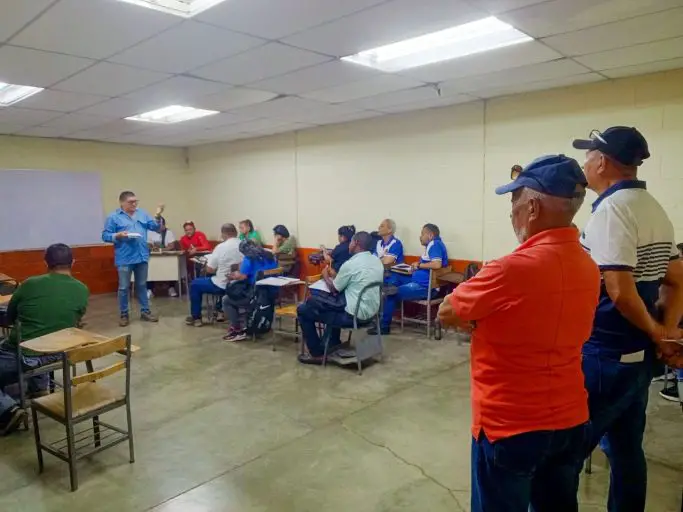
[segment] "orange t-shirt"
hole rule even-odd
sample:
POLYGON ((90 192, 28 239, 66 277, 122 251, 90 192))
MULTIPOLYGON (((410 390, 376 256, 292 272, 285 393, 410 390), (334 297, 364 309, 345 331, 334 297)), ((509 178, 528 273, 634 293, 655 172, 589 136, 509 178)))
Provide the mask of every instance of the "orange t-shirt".
POLYGON ((561 228, 544 231, 530 238, 512 253, 485 265, 475 277, 459 285, 450 297, 456 315, 462 320, 476 322, 471 345, 472 411, 472 434, 478 439, 482 429, 491 442, 525 432, 571 428, 588 421, 588 408, 581 363, 581 347, 590 335, 600 289, 600 273, 597 266, 581 246, 576 228, 561 228))

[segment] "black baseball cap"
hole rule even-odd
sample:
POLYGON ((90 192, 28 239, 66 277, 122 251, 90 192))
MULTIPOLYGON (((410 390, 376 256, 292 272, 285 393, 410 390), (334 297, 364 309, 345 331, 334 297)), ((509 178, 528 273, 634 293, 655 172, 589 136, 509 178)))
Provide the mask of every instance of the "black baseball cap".
POLYGON ((564 155, 547 155, 536 159, 523 169, 520 173, 513 177, 513 181, 506 185, 496 188, 495 192, 499 195, 509 193, 522 188, 529 188, 552 196, 568 198, 574 198, 580 194, 576 186, 587 187, 587 182, 580 166, 576 160, 564 155))
POLYGON ((615 126, 607 129, 603 132, 596 130, 592 130, 588 139, 577 139, 573 141, 573 147, 577 149, 592 151, 597 150, 627 166, 640 166, 644 160, 650 157, 647 141, 635 127, 615 126))

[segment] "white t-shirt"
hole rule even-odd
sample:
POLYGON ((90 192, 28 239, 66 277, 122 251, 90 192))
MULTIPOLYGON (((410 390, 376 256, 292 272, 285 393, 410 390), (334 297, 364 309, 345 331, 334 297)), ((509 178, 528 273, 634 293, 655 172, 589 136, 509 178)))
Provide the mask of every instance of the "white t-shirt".
POLYGON ((213 283, 220 288, 225 289, 227 284, 228 278, 232 265, 241 263, 243 256, 239 250, 240 240, 237 238, 231 238, 216 246, 211 254, 207 255, 207 266, 216 270, 216 274, 211 278, 213 283))
MULTIPOLYGON (((147 239, 148 243, 152 244, 156 243, 161 244, 162 238, 161 233, 156 232, 152 231, 148 231, 148 237, 147 239)), ((165 238, 165 245, 168 246, 172 243, 176 241, 176 238, 171 230, 167 230, 165 238)))

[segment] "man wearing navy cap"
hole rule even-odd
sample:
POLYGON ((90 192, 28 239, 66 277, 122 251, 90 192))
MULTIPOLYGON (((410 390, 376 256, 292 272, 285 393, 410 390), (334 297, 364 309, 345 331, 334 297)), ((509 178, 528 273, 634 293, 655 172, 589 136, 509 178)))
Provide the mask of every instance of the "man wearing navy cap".
POLYGON ((598 268, 579 243, 579 233, 571 224, 585 197, 585 179, 578 162, 563 155, 537 158, 520 172, 513 172, 511 183, 496 190, 497 194, 512 193, 511 221, 520 245, 514 252, 486 264, 477 275, 459 285, 440 307, 439 316, 444 325, 456 325, 462 322, 475 322, 471 347, 472 409, 472 512, 527 512, 530 506, 537 512, 576 511, 579 475, 575 469, 583 460, 588 408, 581 367, 581 347, 590 334, 599 295, 600 279, 598 268))
POLYGON ((592 451, 599 443, 609 460, 611 469, 608 508, 610 512, 643 511, 645 507, 647 471, 642 444, 653 358, 658 352, 665 361, 672 362, 678 357, 678 345, 663 340, 682 337, 678 326, 683 310, 683 266, 675 244, 673 227, 663 208, 646 189, 646 183, 637 179, 638 168, 650 155, 646 140, 636 128, 617 126, 601 132, 593 129, 588 139, 574 141, 573 148, 586 150, 585 173, 589 187, 599 195, 592 207, 592 213, 580 241, 601 270, 602 280, 600 299, 596 312, 592 333, 583 348, 583 369, 588 393, 592 432, 588 449, 592 451), (661 324, 657 319, 655 308, 661 284, 669 297, 664 309, 661 324))

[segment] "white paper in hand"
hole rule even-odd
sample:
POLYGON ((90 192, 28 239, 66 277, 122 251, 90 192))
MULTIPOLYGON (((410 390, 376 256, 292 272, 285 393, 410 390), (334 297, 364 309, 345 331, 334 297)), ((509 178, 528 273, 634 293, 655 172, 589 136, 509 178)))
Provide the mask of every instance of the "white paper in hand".
POLYGON ((143 236, 139 233, 133 232, 131 232, 127 234, 128 238, 140 238, 143 236))

